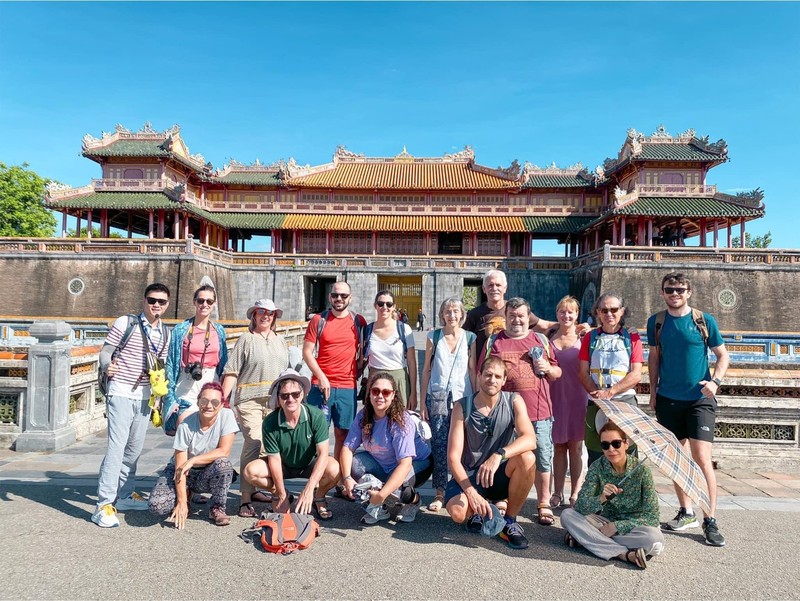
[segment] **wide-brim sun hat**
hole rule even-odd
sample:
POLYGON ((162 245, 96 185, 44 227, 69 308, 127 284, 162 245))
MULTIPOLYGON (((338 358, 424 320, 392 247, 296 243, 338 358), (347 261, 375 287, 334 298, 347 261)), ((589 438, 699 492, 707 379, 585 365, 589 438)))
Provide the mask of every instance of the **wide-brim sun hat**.
POLYGON ((278 395, 281 383, 287 380, 293 380, 300 384, 304 394, 304 400, 311 388, 311 384, 310 380, 293 369, 287 368, 274 380, 269 390, 270 397, 269 406, 270 409, 275 409, 279 406, 278 399, 278 395))
POLYGON ((275 312, 275 318, 277 319, 282 317, 283 311, 276 307, 275 303, 270 299, 260 299, 255 301, 251 307, 247 311, 247 318, 252 319, 253 315, 257 309, 263 309, 275 312))

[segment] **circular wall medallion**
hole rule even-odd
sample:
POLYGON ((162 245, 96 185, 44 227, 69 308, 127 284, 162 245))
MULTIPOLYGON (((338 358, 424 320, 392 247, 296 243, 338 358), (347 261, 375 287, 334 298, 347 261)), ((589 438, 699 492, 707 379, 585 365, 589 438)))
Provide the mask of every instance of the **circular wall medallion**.
POLYGON ((85 288, 85 283, 79 278, 74 278, 68 282, 68 289, 71 294, 76 296, 81 294, 85 288))
POLYGON ((735 292, 727 288, 726 288, 719 291, 718 296, 718 301, 722 307, 728 308, 732 308, 736 306, 737 298, 735 292))

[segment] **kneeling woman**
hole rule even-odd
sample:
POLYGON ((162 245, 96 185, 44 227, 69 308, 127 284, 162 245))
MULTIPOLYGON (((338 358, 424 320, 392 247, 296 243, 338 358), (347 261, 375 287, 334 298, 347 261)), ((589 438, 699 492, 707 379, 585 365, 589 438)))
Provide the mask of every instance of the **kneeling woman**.
POLYGON ((170 520, 174 521, 176 528, 183 529, 188 513, 190 491, 197 493, 211 493, 211 507, 208 516, 218 526, 229 525, 230 519, 225 512, 227 495, 234 473, 229 457, 235 436, 239 429, 232 411, 222 406, 223 392, 219 383, 210 382, 203 385, 197 400, 198 412, 189 415, 178 427, 173 446, 176 452, 151 492, 148 503, 151 512, 163 516, 171 512, 170 520))
POLYGON ((625 434, 614 422, 607 422, 600 431, 600 444, 604 455, 590 466, 576 503, 574 509, 565 509, 561 516, 561 523, 566 529, 565 543, 571 547, 583 546, 593 554, 604 559, 617 558, 631 563, 642 569, 647 568, 647 559, 662 553, 665 539, 659 528, 659 512, 658 499, 650 470, 635 457, 625 454, 630 444, 625 434))
POLYGON ((379 508, 374 515, 370 513, 361 520, 368 525, 391 517, 385 504, 390 495, 398 497, 403 504, 397 515, 397 521, 412 522, 420 506, 420 495, 413 488, 424 483, 432 473, 432 460, 430 448, 420 436, 409 412, 404 409, 404 402, 392 375, 385 372, 379 372, 370 377, 367 389, 368 400, 357 414, 341 450, 340 465, 347 495, 351 497, 357 481, 366 474, 371 474, 384 483, 381 489, 370 491, 370 505, 379 508), (356 451, 362 444, 364 450, 356 451))

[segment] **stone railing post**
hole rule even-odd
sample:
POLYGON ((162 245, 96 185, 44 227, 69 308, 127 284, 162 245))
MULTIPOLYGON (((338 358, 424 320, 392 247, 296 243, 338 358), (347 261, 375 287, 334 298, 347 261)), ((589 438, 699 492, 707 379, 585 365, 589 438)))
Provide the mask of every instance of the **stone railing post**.
POLYGON ((30 326, 30 335, 37 338, 38 342, 30 346, 28 354, 28 385, 27 402, 24 412, 23 431, 16 440, 16 450, 21 452, 58 450, 75 442, 76 436, 74 428, 69 421, 69 405, 71 362, 71 343, 67 338, 72 332, 71 326, 62 321, 36 322, 30 326))

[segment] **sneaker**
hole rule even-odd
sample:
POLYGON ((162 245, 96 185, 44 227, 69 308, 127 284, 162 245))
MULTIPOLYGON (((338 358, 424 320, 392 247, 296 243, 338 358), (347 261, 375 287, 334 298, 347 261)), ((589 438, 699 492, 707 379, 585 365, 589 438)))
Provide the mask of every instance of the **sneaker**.
POLYGON ((664 525, 664 529, 674 531, 682 531, 690 528, 694 528, 699 526, 698 520, 694 514, 689 515, 684 508, 680 508, 674 519, 666 522, 664 525))
POLYGON ((370 504, 365 507, 366 515, 362 516, 361 521, 362 524, 371 525, 375 524, 383 520, 388 520, 390 517, 390 513, 385 504, 381 505, 374 505, 370 504))
POLYGON ((705 541, 708 545, 720 547, 725 546, 725 540, 723 536, 719 531, 716 520, 715 518, 704 518, 702 527, 705 535, 705 541))
POLYGON ((214 522, 218 526, 224 526, 229 525, 231 521, 230 517, 226 515, 225 508, 221 505, 213 505, 209 512, 209 516, 210 520, 214 522))
POLYGON ((115 508, 112 504, 105 504, 96 510, 91 517, 92 522, 93 522, 99 526, 105 528, 118 527, 120 524, 116 514, 117 512, 115 508))
POLYGON ((421 505, 421 499, 418 495, 417 501, 415 502, 403 504, 396 516, 396 520, 400 522, 413 522, 421 505))
POLYGON ((506 541, 511 548, 520 550, 528 548, 529 544, 528 540, 524 535, 524 531, 521 525, 515 521, 511 523, 507 523, 499 535, 500 538, 506 541))
POLYGON ((467 521, 465 525, 466 529, 470 532, 476 533, 480 533, 483 527, 483 517, 478 514, 473 514, 467 521))
POLYGON ((116 504, 116 509, 119 511, 143 511, 148 510, 148 501, 141 495, 135 492, 131 496, 123 499, 119 499, 116 504))

